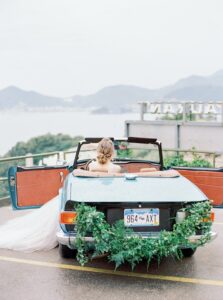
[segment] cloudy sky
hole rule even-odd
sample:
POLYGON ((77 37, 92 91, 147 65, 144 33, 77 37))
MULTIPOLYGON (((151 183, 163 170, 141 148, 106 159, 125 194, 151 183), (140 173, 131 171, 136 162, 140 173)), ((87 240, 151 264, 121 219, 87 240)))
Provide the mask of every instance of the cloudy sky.
POLYGON ((0 89, 10 85, 14 85, 29 90, 35 90, 48 95, 69 96, 76 94, 87 94, 109 85, 122 84, 131 84, 149 88, 155 88, 170 84, 183 77, 193 74, 208 75, 223 68, 223 0, 217 0, 54 0, 0 0, 0 89))

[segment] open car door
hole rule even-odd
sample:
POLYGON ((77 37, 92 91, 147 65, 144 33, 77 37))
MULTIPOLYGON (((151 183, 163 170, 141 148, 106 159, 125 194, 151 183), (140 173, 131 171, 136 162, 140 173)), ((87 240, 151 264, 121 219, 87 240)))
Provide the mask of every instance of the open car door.
POLYGON ((200 188, 207 196, 210 200, 213 200, 213 205, 216 206, 223 206, 223 168, 199 168, 179 167, 174 167, 175 171, 176 170, 182 175, 187 178, 200 188))
POLYGON ((10 194, 13 208, 18 210, 21 209, 33 208, 37 208, 41 206, 50 200, 58 194, 59 190, 62 186, 65 178, 69 172, 66 166, 37 167, 22 167, 19 166, 15 167, 10 167, 8 174, 8 178, 10 194))

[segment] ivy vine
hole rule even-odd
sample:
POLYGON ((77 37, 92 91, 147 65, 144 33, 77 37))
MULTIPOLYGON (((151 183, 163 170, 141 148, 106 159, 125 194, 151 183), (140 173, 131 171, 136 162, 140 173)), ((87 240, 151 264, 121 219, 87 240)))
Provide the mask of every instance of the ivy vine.
POLYGON ((172 231, 162 230, 158 239, 148 238, 145 239, 140 236, 135 234, 133 230, 124 226, 123 220, 118 221, 114 224, 110 225, 106 222, 104 213, 97 211, 95 207, 81 203, 76 205, 77 217, 76 223, 77 237, 75 245, 77 250, 77 259, 82 266, 89 261, 88 250, 89 252, 89 243, 83 238, 91 235, 94 239, 94 248, 93 257, 107 253, 109 261, 114 262, 117 269, 123 263, 127 262, 131 265, 132 269, 142 260, 146 260, 148 268, 152 259, 155 258, 160 262, 163 257, 171 256, 180 259, 183 257, 180 247, 182 246, 195 249, 199 246, 204 244, 210 240, 211 221, 210 216, 212 207, 209 201, 205 201, 188 205, 182 210, 186 211, 187 216, 182 223, 174 224, 172 231), (203 237, 195 243, 191 243, 188 239, 189 236, 196 234, 197 229, 201 231, 203 237))

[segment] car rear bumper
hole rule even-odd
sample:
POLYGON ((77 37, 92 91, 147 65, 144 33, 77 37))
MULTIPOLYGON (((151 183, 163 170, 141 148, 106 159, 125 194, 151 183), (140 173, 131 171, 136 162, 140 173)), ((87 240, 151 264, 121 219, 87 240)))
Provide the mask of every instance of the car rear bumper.
MULTIPOLYGON (((58 232, 57 233, 57 239, 59 243, 67 246, 72 249, 76 249, 75 248, 76 235, 74 234, 66 233, 61 230, 58 232)), ((141 233, 142 238, 157 238, 159 237, 159 233, 141 233)), ((188 238, 188 239, 191 243, 195 243, 203 237, 203 235, 193 235, 188 238)), ((92 237, 84 237, 85 242, 94 243, 94 238, 92 237)), ((215 232, 211 232, 211 237, 209 242, 213 240, 217 237, 217 233, 215 232)), ((183 244, 182 247, 183 249, 183 244)))

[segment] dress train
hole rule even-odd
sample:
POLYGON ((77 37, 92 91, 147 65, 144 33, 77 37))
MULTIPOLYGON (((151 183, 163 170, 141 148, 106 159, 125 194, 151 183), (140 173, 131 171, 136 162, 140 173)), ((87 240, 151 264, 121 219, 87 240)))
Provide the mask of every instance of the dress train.
POLYGON ((40 208, 28 213, 24 216, 18 217, 9 221, 4 224, 0 226, 0 248, 26 252, 42 251, 46 251, 56 247, 58 244, 56 237, 56 233, 59 227, 59 223, 58 219, 59 213, 59 208, 58 195, 40 208))

